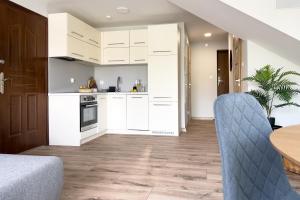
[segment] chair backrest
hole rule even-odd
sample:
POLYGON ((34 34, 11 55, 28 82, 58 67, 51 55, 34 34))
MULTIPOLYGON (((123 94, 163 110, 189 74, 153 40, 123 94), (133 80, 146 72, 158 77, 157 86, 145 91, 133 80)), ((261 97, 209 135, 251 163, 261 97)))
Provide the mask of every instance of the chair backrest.
POLYGON ((259 103, 253 96, 246 94, 239 93, 235 94, 222 95, 218 98, 215 103, 214 109, 216 121, 216 128, 222 159, 224 198, 226 200, 282 200, 291 191, 291 187, 286 176, 283 168, 281 156, 274 150, 269 140, 269 136, 272 131, 271 127, 263 110, 259 103))

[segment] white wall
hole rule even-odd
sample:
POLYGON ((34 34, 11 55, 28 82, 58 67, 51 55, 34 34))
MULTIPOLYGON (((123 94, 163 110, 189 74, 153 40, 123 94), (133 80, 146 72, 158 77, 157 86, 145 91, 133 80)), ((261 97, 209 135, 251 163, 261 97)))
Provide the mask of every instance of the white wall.
MULTIPOLYGON (((258 69, 267 64, 271 64, 273 66, 277 68, 284 67, 284 70, 292 70, 300 72, 300 67, 284 58, 250 41, 248 41, 246 46, 247 50, 247 61, 248 75, 253 75, 256 69, 258 69)), ((288 107, 284 108, 281 108, 275 111, 273 115, 276 119, 277 124, 285 126, 289 125, 298 124, 300 123, 300 108, 294 107, 288 107)), ((248 83, 248 89, 250 90, 257 87, 253 84, 248 83)), ((296 103, 300 103, 300 94, 295 99, 296 103)), ((300 84, 300 77, 292 79, 300 84)))
POLYGON ((99 66, 95 67, 95 70, 94 75, 97 82, 98 87, 100 90, 100 81, 104 82, 103 88, 101 89, 105 89, 111 86, 116 86, 117 82, 117 77, 120 76, 121 78, 121 82, 120 86, 122 91, 130 91, 134 85, 136 80, 141 80, 143 85, 147 86, 148 84, 147 69, 147 65, 126 65, 124 66, 99 66))
POLYGON ((206 118, 214 118, 213 107, 214 102, 217 97, 217 50, 228 49, 228 40, 223 41, 210 41, 208 47, 205 47, 204 43, 196 43, 191 45, 191 61, 192 91, 192 117, 195 118, 205 119, 206 118))
POLYGON ((24 7, 37 13, 46 17, 48 16, 47 6, 47 2, 43 0, 9 0, 24 7))

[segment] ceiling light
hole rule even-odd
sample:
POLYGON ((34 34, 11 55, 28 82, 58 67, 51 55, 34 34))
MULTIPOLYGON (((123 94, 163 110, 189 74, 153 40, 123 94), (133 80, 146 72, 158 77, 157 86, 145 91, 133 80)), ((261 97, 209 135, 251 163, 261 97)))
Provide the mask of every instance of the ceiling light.
POLYGON ((208 47, 208 43, 205 43, 205 47, 208 47))
POLYGON ((129 13, 129 8, 122 6, 120 6, 116 8, 117 12, 121 14, 125 14, 129 13))
POLYGON ((112 19, 112 17, 113 16, 109 15, 104 16, 107 18, 105 19, 112 19))
POLYGON ((206 33, 203 35, 206 37, 211 37, 212 35, 212 33, 208 33, 210 32, 206 33))

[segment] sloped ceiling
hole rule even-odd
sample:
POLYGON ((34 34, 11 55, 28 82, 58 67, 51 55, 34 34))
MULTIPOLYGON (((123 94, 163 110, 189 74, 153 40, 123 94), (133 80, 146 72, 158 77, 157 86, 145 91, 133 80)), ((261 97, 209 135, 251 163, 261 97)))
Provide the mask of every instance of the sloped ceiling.
POLYGON ((300 50, 300 41, 289 36, 237 10, 225 4, 218 0, 173 0, 169 0, 169 1, 216 26, 217 26, 228 32, 232 33, 245 40, 250 40, 266 48, 291 61, 300 66, 300 58, 299 54, 300 50))

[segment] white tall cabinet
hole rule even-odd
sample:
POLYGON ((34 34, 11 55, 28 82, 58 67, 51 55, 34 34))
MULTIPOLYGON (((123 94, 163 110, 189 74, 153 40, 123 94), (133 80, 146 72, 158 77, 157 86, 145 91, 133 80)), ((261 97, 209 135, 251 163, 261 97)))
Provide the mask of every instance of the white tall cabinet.
POLYGON ((154 25, 148 27, 148 82, 150 103, 149 104, 149 127, 152 132, 158 134, 179 136, 179 103, 178 105, 179 97, 179 58, 178 54, 179 42, 179 30, 177 24, 167 24, 165 25, 154 25))

